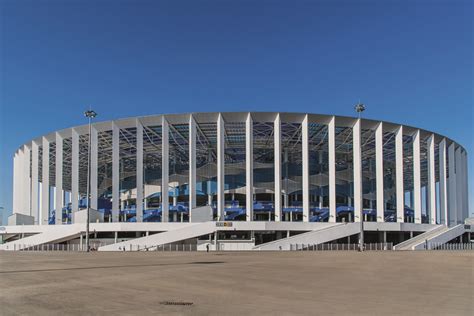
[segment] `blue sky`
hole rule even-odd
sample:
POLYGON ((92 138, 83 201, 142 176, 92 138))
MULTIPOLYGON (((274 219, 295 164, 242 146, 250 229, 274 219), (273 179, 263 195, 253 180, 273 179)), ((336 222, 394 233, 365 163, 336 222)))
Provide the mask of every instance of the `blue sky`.
MULTIPOLYGON (((353 115, 353 104, 360 99, 368 106, 364 117, 409 124, 443 134, 459 142, 469 151, 469 171, 474 171, 473 148, 473 1, 187 1, 54 1, 0 0, 0 204, 10 213, 12 190, 12 155, 19 146, 30 139, 52 131, 85 123, 82 111, 92 105, 102 120, 149 114, 208 111, 296 111, 328 114, 353 115)), ((474 203, 474 182, 470 176, 470 209, 474 203)))

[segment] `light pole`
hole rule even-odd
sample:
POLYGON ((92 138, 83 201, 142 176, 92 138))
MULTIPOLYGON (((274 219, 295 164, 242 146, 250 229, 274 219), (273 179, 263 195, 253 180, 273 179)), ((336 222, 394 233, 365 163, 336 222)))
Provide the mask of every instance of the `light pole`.
MULTIPOLYGON (((359 247, 359 251, 363 251, 364 241, 363 221, 364 220, 363 207, 363 203, 360 204, 362 204, 360 218, 360 230, 359 247)), ((364 104, 363 104, 359 101, 354 107, 355 111, 359 114, 358 115, 359 120, 361 117, 361 113, 366 109, 364 104)), ((354 218, 355 216, 355 207, 354 209, 354 218)), ((361 148, 357 149, 360 150, 360 149, 361 148)), ((356 202, 359 203, 361 202, 356 202)))
POLYGON ((87 199, 86 232, 86 251, 88 252, 90 251, 89 238, 89 232, 90 210, 90 184, 91 170, 90 166, 91 160, 91 130, 92 128, 91 123, 92 119, 96 117, 97 113, 94 111, 90 109, 90 110, 84 112, 85 117, 89 118, 88 119, 89 135, 88 145, 88 149, 87 180, 87 199))

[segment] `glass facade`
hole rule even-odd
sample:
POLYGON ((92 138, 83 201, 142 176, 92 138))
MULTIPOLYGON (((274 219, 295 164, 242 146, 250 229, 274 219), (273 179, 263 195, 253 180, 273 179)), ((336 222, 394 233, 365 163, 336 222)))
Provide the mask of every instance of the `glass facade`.
POLYGON ((321 221, 329 221, 329 157, 328 134, 328 126, 323 124, 309 123, 308 126, 308 138, 309 164, 310 206, 310 219, 321 221))
POLYGON ((414 179, 413 172, 414 168, 413 161, 413 136, 409 135, 403 135, 403 169, 404 191, 404 222, 414 222, 414 179))
POLYGON ((336 221, 339 222, 345 221, 346 222, 350 222, 354 221, 354 210, 353 206, 354 190, 353 151, 353 131, 352 127, 340 127, 336 126, 335 131, 335 152, 336 186, 336 221))
POLYGON ((440 191, 440 148, 439 144, 435 140, 434 146, 435 154, 434 158, 435 166, 435 183, 436 205, 436 224, 443 224, 441 221, 441 212, 440 191))
POLYGON ((162 127, 161 125, 143 126, 143 196, 143 220, 147 222, 155 222, 161 220, 161 216, 159 212, 161 210, 162 200, 162 127))
POLYGON ((98 182, 98 210, 104 213, 104 222, 111 222, 112 220, 111 212, 112 208, 112 131, 98 132, 98 168, 97 172, 98 182))
POLYGON ((254 212, 254 220, 271 220, 274 216, 274 192, 275 188, 274 177, 274 136, 273 134, 274 122, 253 122, 253 176, 254 212))
MULTIPOLYGON (((56 163, 55 159, 56 155, 56 142, 49 142, 49 189, 48 187, 49 193, 49 207, 48 214, 49 224, 55 224, 54 218, 55 220, 56 208, 55 201, 55 197, 56 177, 55 179, 56 171, 56 163)), ((58 207, 61 209, 61 206, 58 207)))
POLYGON ((169 178, 168 182, 169 186, 169 217, 168 221, 173 222, 182 222, 188 220, 188 214, 187 210, 189 205, 189 124, 179 124, 173 125, 169 124, 169 178))
POLYGON ((377 204, 376 193, 376 158, 375 135, 375 130, 367 129, 363 129, 361 132, 362 173, 362 189, 363 201, 362 205, 364 212, 364 221, 376 221, 376 212, 377 204))
POLYGON ((393 132, 385 132, 383 135, 383 169, 384 199, 384 215, 385 221, 396 221, 396 216, 395 216, 397 208, 396 189, 396 165, 395 142, 396 134, 393 132))
POLYGON ((62 168, 63 172, 62 176, 63 180, 64 199, 63 218, 63 223, 71 223, 72 219, 71 218, 71 201, 72 179, 71 175, 72 173, 72 138, 63 138, 63 158, 62 160, 63 164, 62 168))
POLYGON ((78 203, 79 207, 79 210, 86 209, 87 205, 86 196, 87 198, 87 189, 88 159, 89 137, 88 133, 83 135, 79 135, 79 199, 78 203))
POLYGON ((136 178, 137 171, 136 169, 137 165, 136 156, 136 128, 119 129, 119 156, 119 190, 120 200, 119 204, 120 212, 120 221, 124 222, 129 221, 136 216, 136 195, 137 191, 136 178))
POLYGON ((429 215, 428 206, 429 202, 428 179, 428 141, 427 137, 420 137, 420 155, 421 177, 421 219, 422 223, 429 223, 429 215))
POLYGON ((281 125, 281 167, 282 177, 281 181, 282 193, 282 200, 283 220, 290 221, 302 221, 303 217, 302 202, 303 201, 302 192, 302 125, 298 123, 283 123, 281 125))
POLYGON ((197 206, 211 206, 213 209, 214 219, 217 215, 217 123, 197 123, 196 140, 196 201, 197 206))
POLYGON ((224 151, 225 161, 224 171, 225 179, 224 191, 226 216, 235 220, 245 220, 246 202, 246 129, 245 122, 225 122, 225 147, 224 151))

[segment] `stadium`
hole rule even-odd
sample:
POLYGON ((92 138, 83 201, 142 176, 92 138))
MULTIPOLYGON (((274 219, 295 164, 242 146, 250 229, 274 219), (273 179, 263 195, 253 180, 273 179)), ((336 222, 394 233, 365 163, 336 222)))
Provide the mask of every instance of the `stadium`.
POLYGON ((199 250, 284 250, 307 249, 319 245, 339 244, 348 245, 359 243, 360 238, 367 243, 393 244, 396 249, 422 249, 448 243, 470 241, 472 229, 468 219, 467 152, 461 145, 442 135, 414 127, 387 122, 349 117, 300 113, 237 112, 233 113, 198 113, 146 116, 96 123, 60 130, 34 139, 22 145, 14 154, 13 213, 8 219, 8 225, 0 228, 2 250, 29 250, 47 247, 67 249, 84 249, 88 201, 90 197, 90 242, 98 251, 199 250))

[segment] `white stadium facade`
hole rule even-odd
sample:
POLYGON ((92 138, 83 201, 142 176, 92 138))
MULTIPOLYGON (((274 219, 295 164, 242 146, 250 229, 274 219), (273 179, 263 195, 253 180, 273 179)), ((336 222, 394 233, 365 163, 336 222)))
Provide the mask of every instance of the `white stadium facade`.
POLYGON ((388 122, 348 117, 299 113, 253 112, 197 113, 149 116, 93 123, 90 134, 88 125, 65 129, 36 138, 22 145, 14 154, 13 213, 0 231, 2 239, 1 250, 68 249, 84 249, 88 195, 90 191, 90 244, 99 251, 186 250, 277 250, 306 249, 319 245, 358 243, 362 236, 365 243, 393 243, 396 249, 420 249, 449 243, 470 241, 472 229, 468 217, 467 152, 463 147, 447 137, 422 129, 388 122))

